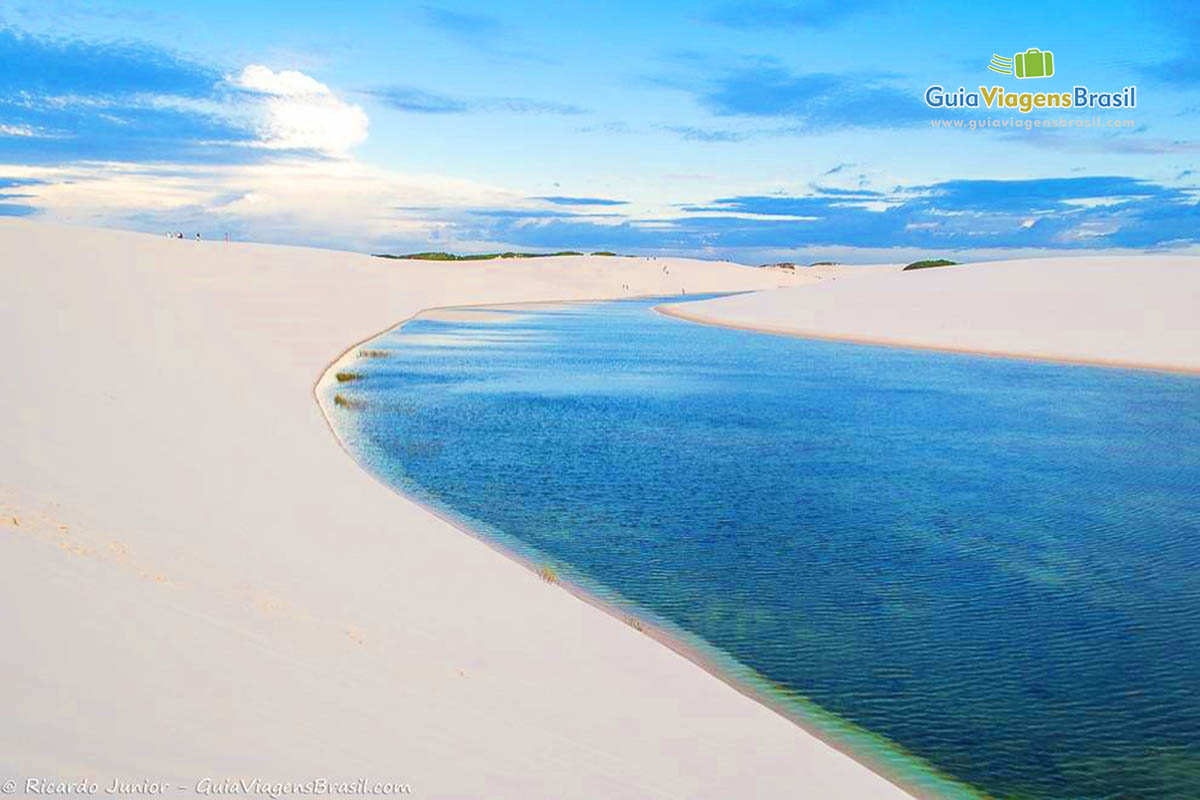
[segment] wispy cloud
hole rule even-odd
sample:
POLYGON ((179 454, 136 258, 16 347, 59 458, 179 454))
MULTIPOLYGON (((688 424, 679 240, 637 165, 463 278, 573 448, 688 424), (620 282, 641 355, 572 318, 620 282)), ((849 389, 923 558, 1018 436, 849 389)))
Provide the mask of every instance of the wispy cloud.
POLYGON ((433 27, 452 35, 474 40, 484 37, 496 36, 508 32, 508 26, 497 18, 489 15, 454 10, 442 7, 426 5, 422 8, 426 21, 433 27))
MULTIPOLYGON (((34 206, 24 203, 15 203, 6 201, 31 199, 35 196, 23 191, 14 192, 0 191, 0 216, 27 216, 32 214, 37 210, 34 206)), ((0 190, 17 189, 39 185, 43 182, 37 179, 0 177, 0 190)))
POLYGON ((477 102, 476 107, 482 110, 501 111, 518 114, 576 115, 585 113, 585 109, 573 104, 517 97, 498 97, 494 98, 485 98, 477 102))
POLYGON ((896 76, 878 73, 795 72, 774 57, 746 58, 734 61, 694 52, 667 53, 669 60, 682 68, 672 74, 646 78, 649 83, 686 92, 692 95, 701 106, 716 116, 771 119, 786 123, 787 127, 770 131, 775 134, 804 135, 848 128, 893 128, 927 122, 930 110, 919 100, 919 93, 895 84, 896 76))
POLYGON ((0 113, 6 135, 0 137, 0 157, 51 160, 67 158, 177 158, 181 160, 205 160, 214 149, 206 142, 251 142, 255 133, 239 122, 222 117, 207 103, 215 98, 223 79, 218 71, 153 47, 132 43, 99 43, 28 36, 7 28, 0 31, 0 113))
POLYGON ((1097 135, 1080 135, 1079 131, 1057 130, 1046 128, 1030 130, 1014 130, 1003 136, 1006 140, 1030 145, 1044 149, 1084 153, 1110 153, 1160 155, 1200 152, 1200 141, 1147 135, 1148 127, 1142 126, 1137 129, 1125 132, 1104 133, 1097 135))
POLYGON ((7 189, 25 186, 36 185, 43 183, 43 181, 34 179, 24 178, 0 177, 0 189, 7 189))
POLYGON ((1083 200, 1106 201, 1127 209, 1147 201, 1171 204, 1195 205, 1195 200, 1182 190, 1145 180, 1120 176, 1090 176, 1086 177, 1015 180, 952 180, 930 185, 913 187, 912 191, 924 194, 925 198, 918 202, 943 211, 1007 212, 1043 214, 1055 211, 1069 211, 1078 207, 1076 203, 1083 200))
POLYGON ((742 142, 752 135, 747 132, 713 128, 704 128, 688 126, 665 126, 663 129, 677 134, 683 138, 690 141, 724 143, 742 142))
POLYGON ((86 23, 95 20, 125 24, 158 22, 163 20, 165 16, 160 9, 140 8, 104 8, 92 0, 41 0, 37 3, 7 4, 0 10, 0 24, 4 21, 5 14, 11 14, 10 20, 28 22, 50 22, 61 29, 65 23, 86 23))
POLYGON ((577 128, 577 132, 590 134, 599 133, 609 135, 622 135, 632 133, 636 131, 627 123, 622 121, 609 121, 592 125, 588 125, 577 128))
POLYGON ((519 62, 550 63, 550 61, 536 44, 530 44, 525 42, 516 27, 495 16, 471 11, 462 11, 441 6, 425 5, 421 9, 424 20, 431 28, 479 53, 498 59, 519 62))
POLYGON ((824 30, 840 24, 848 18, 884 5, 883 0, 805 0, 801 2, 753 2, 729 4, 720 7, 711 17, 713 21, 726 26, 739 29, 752 29, 805 28, 824 30))
POLYGON ((731 253, 762 249, 783 250, 816 247, 873 248, 914 248, 932 252, 954 252, 963 250, 1153 248, 1200 243, 1200 212, 1195 189, 1177 188, 1124 176, 1012 180, 962 180, 899 187, 886 193, 817 186, 811 195, 750 195, 719 198, 709 203, 683 206, 681 216, 644 222, 627 218, 618 222, 555 218, 513 224, 496 218, 488 230, 472 229, 471 234, 522 246, 651 248, 731 253))
POLYGON ((470 110, 469 104, 464 101, 444 95, 421 90, 411 87, 395 86, 370 90, 365 93, 394 109, 407 112, 432 114, 463 113, 470 110))
POLYGON ((613 213, 588 212, 584 213, 564 210, 547 210, 516 208, 494 208, 490 209, 468 209, 465 213, 476 216, 507 220, 550 220, 573 219, 606 218, 613 218, 621 216, 613 213))
POLYGON ((390 108, 410 113, 438 114, 473 113, 504 113, 534 115, 575 115, 585 113, 583 109, 572 104, 518 97, 487 97, 468 99, 458 98, 406 86, 393 86, 367 90, 364 94, 371 96, 390 108))
POLYGON ((785 118, 801 123, 804 130, 813 132, 848 127, 893 127, 927 121, 930 113, 913 92, 895 87, 879 77, 865 74, 795 73, 778 64, 766 63, 726 71, 716 75, 695 91, 699 102, 717 115, 785 118))
POLYGON ((1147 76, 1164 84, 1179 88, 1188 88, 1200 85, 1200 8, 1191 0, 1157 0, 1146 4, 1146 10, 1178 39, 1177 51, 1174 55, 1147 67, 1143 71, 1147 76))
POLYGON ((859 188, 852 189, 836 187, 824 186, 818 184, 814 184, 810 187, 819 195, 837 197, 848 199, 870 200, 885 197, 883 192, 876 191, 859 188))
POLYGON ((529 199, 542 201, 558 205, 571 206, 614 206, 627 205, 628 201, 594 197, 550 196, 536 196, 529 199))
POLYGON ((56 39, 26 35, 10 28, 0 28, 0 62, 6 66, 0 73, 0 97, 26 96, 61 96, 69 94, 85 96, 124 97, 145 94, 170 94, 195 98, 208 96, 221 78, 220 72, 210 67, 187 60, 154 46, 133 42, 89 42, 77 39, 56 39))

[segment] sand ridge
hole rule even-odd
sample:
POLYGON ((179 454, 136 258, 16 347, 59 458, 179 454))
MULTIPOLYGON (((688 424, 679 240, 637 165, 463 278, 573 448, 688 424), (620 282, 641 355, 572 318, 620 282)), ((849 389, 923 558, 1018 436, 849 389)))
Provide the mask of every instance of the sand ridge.
POLYGON ((844 267, 817 283, 659 308, 665 314, 697 322, 796 336, 1064 362, 1197 373, 1200 363, 1200 256, 1133 255, 1126 256, 1045 258, 980 263, 903 272, 898 269, 844 267))

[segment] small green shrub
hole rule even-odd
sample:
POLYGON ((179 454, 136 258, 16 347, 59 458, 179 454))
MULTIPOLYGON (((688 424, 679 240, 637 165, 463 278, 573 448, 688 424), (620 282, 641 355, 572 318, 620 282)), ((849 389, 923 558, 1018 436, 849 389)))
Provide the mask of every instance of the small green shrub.
POLYGON ((931 259, 927 260, 921 260, 911 263, 904 267, 902 271, 907 271, 938 267, 954 265, 958 263, 953 261, 944 259, 931 259))
POLYGON ((336 380, 340 383, 362 380, 362 373, 347 371, 340 371, 335 374, 336 380))
POLYGON ((552 584, 557 584, 559 580, 558 573, 552 566, 546 565, 542 565, 538 572, 538 576, 547 583, 552 584))
POLYGON ((340 393, 335 395, 334 400, 334 404, 339 407, 349 409, 360 409, 365 408, 366 404, 364 400, 353 398, 348 398, 340 393))

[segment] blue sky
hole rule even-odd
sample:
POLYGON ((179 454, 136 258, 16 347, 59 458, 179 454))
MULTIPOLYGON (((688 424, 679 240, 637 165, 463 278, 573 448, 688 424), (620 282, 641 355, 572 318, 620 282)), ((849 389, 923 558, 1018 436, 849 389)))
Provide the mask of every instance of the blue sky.
POLYGON ((883 0, 633 3, 306 2, 76 2, 72 0, 0 0, 0 214, 157 231, 174 230, 372 251, 583 248, 725 257, 750 262, 828 258, 851 261, 899 260, 917 256, 1007 257, 1046 252, 1197 249, 1200 139, 1200 8, 1174 0, 1037 4, 900 3, 883 0), (923 104, 924 89, 934 83, 950 88, 1000 85, 1011 91, 1068 91, 1078 83, 1103 92, 1138 86, 1137 109, 1035 113, 1030 118, 1130 120, 1130 127, 934 129, 931 119, 1016 119, 1016 111, 936 111, 923 104), (1033 46, 1055 52, 1055 77, 1023 81, 986 70, 991 54, 1012 55, 1033 46))

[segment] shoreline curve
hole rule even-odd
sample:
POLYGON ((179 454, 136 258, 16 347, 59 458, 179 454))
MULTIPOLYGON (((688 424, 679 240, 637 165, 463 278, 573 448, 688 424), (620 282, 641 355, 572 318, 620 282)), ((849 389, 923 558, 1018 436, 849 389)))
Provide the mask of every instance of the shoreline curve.
MULTIPOLYGON (((584 603, 627 625, 631 617, 641 624, 635 629, 745 697, 775 713, 824 745, 835 750, 917 800, 985 797, 978 790, 938 770, 893 742, 839 717, 814 704, 796 700, 790 705, 786 700, 735 675, 702 650, 703 640, 693 635, 697 642, 686 641, 683 631, 670 631, 631 602, 631 609, 625 609, 575 580, 560 577, 554 584, 584 603), (874 740, 881 752, 886 752, 940 785, 934 792, 894 774, 884 761, 854 748, 850 742, 839 741, 805 715, 805 710, 811 716, 819 715, 836 723, 852 735, 874 740)), ((353 360, 353 354, 385 334, 398 330, 432 312, 488 309, 497 306, 542 306, 550 304, 604 303, 632 299, 658 299, 660 295, 641 295, 621 298, 595 298, 431 306, 415 312, 396 323, 357 341, 328 363, 312 385, 312 394, 327 428, 345 455, 376 482, 418 508, 536 575, 542 565, 497 538, 478 531, 422 499, 386 481, 362 463, 340 433, 329 408, 322 398, 322 390, 332 385, 335 373, 353 360)), ((770 680, 730 657, 734 662, 766 684, 770 680)), ((665 316, 677 316, 663 310, 664 304, 653 306, 651 310, 665 316)))
POLYGON ((964 348, 932 343, 880 337, 866 337, 807 330, 798 330, 764 324, 756 325, 728 321, 696 313, 670 309, 665 305, 653 306, 653 311, 663 316, 702 325, 769 335, 830 342, 922 351, 1069 366, 1075 366, 1157 372, 1196 377, 1200 375, 1200 367, 1194 368, 1179 365, 1096 358, 1084 358, 1003 350, 964 348))

